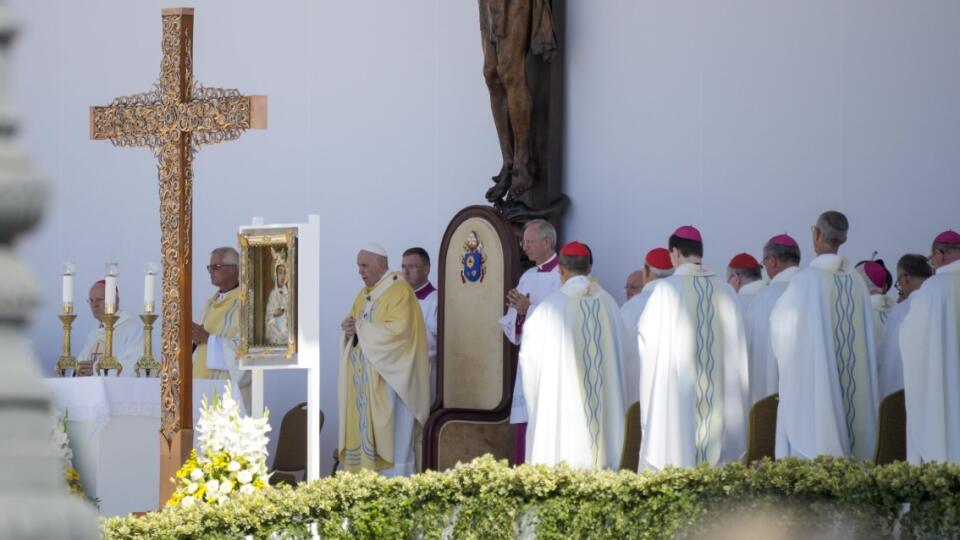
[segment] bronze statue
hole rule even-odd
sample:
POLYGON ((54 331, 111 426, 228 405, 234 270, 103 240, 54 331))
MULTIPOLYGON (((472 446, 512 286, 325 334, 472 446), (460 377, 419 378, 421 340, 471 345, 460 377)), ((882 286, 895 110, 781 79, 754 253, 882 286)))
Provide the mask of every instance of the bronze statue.
POLYGON ((545 61, 550 59, 556 50, 557 46, 549 0, 479 0, 480 24, 484 57, 483 74, 490 93, 491 106, 503 159, 502 170, 493 178, 495 185, 486 192, 487 201, 496 202, 509 192, 512 197, 518 197, 534 185, 536 163, 531 158, 530 138, 532 99, 527 80, 527 54, 540 55, 545 61))

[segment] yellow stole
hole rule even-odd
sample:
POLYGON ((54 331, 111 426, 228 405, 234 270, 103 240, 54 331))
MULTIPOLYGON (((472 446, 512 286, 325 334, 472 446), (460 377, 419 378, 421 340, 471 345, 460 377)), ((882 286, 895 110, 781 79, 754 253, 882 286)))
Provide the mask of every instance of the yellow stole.
MULTIPOLYGON (((229 338, 239 336, 240 303, 239 305, 240 287, 236 287, 225 294, 223 299, 218 302, 219 291, 207 300, 201 315, 201 324, 210 335, 229 338)), ((207 344, 199 344, 194 353, 193 374, 194 379, 220 379, 225 380, 229 378, 229 372, 225 370, 211 369, 207 368, 207 344)))
POLYGON ((338 386, 339 410, 339 456, 343 469, 355 471, 363 468, 377 470, 392 467, 394 458, 394 401, 389 394, 392 389, 422 427, 429 413, 428 359, 425 327, 418 301, 411 288, 396 271, 386 275, 372 288, 366 287, 359 292, 349 313, 356 321, 357 339, 348 339, 341 333, 341 351, 338 386))

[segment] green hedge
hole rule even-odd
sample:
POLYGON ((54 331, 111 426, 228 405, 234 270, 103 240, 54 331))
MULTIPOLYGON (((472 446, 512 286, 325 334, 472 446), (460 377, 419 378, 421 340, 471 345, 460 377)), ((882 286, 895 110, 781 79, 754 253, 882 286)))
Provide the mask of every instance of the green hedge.
POLYGON ((386 479, 372 473, 339 475, 293 488, 281 487, 238 497, 224 506, 170 509, 140 517, 102 519, 103 537, 113 539, 172 538, 228 538, 255 537, 310 538, 308 524, 315 523, 322 538, 511 538, 535 530, 537 538, 658 538, 680 536, 713 536, 712 530, 727 523, 718 517, 761 508, 768 519, 782 525, 824 528, 841 521, 854 524, 859 537, 887 536, 896 528, 901 537, 960 537, 960 464, 932 464, 913 466, 901 463, 880 467, 839 459, 764 461, 749 467, 735 463, 719 468, 669 469, 657 474, 607 471, 591 473, 561 467, 525 466, 512 468, 487 456, 444 473, 430 472, 408 478, 386 479))

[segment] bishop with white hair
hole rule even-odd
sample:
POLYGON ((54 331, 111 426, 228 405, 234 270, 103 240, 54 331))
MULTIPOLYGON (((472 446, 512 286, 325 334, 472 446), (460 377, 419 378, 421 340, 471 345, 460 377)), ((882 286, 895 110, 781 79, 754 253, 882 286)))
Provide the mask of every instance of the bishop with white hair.
POLYGON ((342 468, 349 471, 372 469, 386 476, 408 475, 416 473, 415 435, 427 420, 430 406, 427 337, 421 310, 412 288, 399 272, 388 272, 388 253, 378 244, 371 244, 360 250, 357 256, 358 272, 364 285, 358 293, 348 314, 341 323, 340 358, 338 386, 339 422, 339 458, 342 468))

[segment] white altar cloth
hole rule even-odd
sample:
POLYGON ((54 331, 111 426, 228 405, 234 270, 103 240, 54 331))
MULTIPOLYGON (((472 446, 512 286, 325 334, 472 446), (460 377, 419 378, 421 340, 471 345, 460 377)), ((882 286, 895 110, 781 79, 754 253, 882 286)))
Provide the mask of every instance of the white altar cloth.
MULTIPOLYGON (((100 513, 105 516, 125 515, 134 511, 158 510, 160 423, 160 383, 158 378, 95 377, 49 378, 43 380, 52 393, 53 403, 59 417, 66 408, 68 412, 67 431, 74 454, 74 465, 81 477, 81 481, 87 494, 100 499, 100 513)), ((193 395, 195 428, 203 394, 212 397, 214 390, 222 395, 225 381, 195 380, 193 395)))

